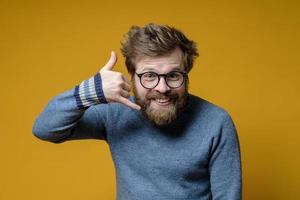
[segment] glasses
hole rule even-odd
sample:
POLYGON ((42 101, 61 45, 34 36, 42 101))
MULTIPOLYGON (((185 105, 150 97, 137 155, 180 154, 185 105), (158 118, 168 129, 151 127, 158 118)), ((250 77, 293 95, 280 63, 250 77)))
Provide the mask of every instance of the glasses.
POLYGON ((140 80, 141 85, 145 88, 148 89, 152 89, 156 87, 159 83, 160 81, 160 77, 164 77, 165 80, 167 85, 172 89, 178 88, 181 87, 185 80, 185 77, 187 77, 187 73, 186 72, 176 71, 172 71, 166 74, 158 74, 154 72, 149 72, 139 73, 141 74, 136 73, 140 80))

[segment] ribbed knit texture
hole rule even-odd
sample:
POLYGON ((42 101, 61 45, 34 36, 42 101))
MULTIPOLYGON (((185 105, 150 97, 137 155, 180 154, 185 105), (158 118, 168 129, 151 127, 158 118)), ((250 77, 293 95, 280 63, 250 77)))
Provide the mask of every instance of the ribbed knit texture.
POLYGON ((97 73, 96 75, 87 80, 82 81, 79 85, 75 87, 74 95, 76 99, 77 105, 80 108, 87 108, 93 105, 95 105, 101 103, 107 103, 102 88, 102 84, 101 77, 100 73, 97 73))
POLYGON ((106 141, 109 146, 116 170, 117 186, 117 200, 124 200, 241 200, 241 187, 242 181, 239 143, 235 127, 229 114, 221 108, 205 100, 189 94, 188 106, 176 121, 167 127, 157 127, 150 123, 140 112, 118 103, 94 104, 95 100, 86 101, 90 103, 79 104, 76 87, 53 98, 36 120, 33 129, 34 135, 43 140, 58 143, 78 139, 100 139, 106 141))

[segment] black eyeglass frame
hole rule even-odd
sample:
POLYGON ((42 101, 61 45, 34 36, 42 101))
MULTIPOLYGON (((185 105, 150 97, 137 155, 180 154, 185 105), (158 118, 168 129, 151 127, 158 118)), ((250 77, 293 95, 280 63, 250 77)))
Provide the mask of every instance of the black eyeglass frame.
POLYGON ((164 79, 168 87, 172 88, 170 89, 175 89, 181 87, 188 77, 188 76, 187 72, 179 71, 172 71, 165 74, 159 74, 155 72, 151 71, 146 71, 148 72, 140 73, 136 73, 135 71, 135 74, 139 77, 140 83, 145 89, 152 89, 156 87, 159 83, 160 81, 160 77, 164 77, 164 79), (158 79, 157 84, 152 87, 149 88, 144 86, 142 82, 142 76, 147 73, 152 73, 156 75, 157 75, 158 79), (173 72, 179 73, 183 76, 183 80, 181 84, 177 87, 174 87, 169 85, 167 80, 166 77, 172 73, 175 73, 173 72))

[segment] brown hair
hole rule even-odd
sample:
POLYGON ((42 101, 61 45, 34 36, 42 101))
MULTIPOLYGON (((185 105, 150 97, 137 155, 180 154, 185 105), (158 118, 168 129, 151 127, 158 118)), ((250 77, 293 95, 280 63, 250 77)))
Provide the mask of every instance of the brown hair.
POLYGON ((166 25, 160 25, 149 23, 143 27, 133 26, 130 29, 126 35, 125 33, 124 39, 121 43, 121 51, 125 59, 125 63, 128 71, 132 76, 135 72, 135 68, 134 61, 138 58, 142 56, 148 56, 153 57, 163 55, 168 53, 178 47, 182 50, 183 54, 183 62, 185 70, 188 72, 192 69, 195 58, 199 55, 197 51, 196 43, 194 41, 190 40, 179 30, 173 27, 166 25))

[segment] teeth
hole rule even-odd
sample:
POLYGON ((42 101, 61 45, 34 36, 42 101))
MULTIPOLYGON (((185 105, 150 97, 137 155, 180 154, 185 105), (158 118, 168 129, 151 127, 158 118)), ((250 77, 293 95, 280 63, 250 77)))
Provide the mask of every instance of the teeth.
POLYGON ((155 99, 155 101, 157 101, 159 103, 165 103, 169 101, 171 99, 167 98, 169 99, 155 99))

